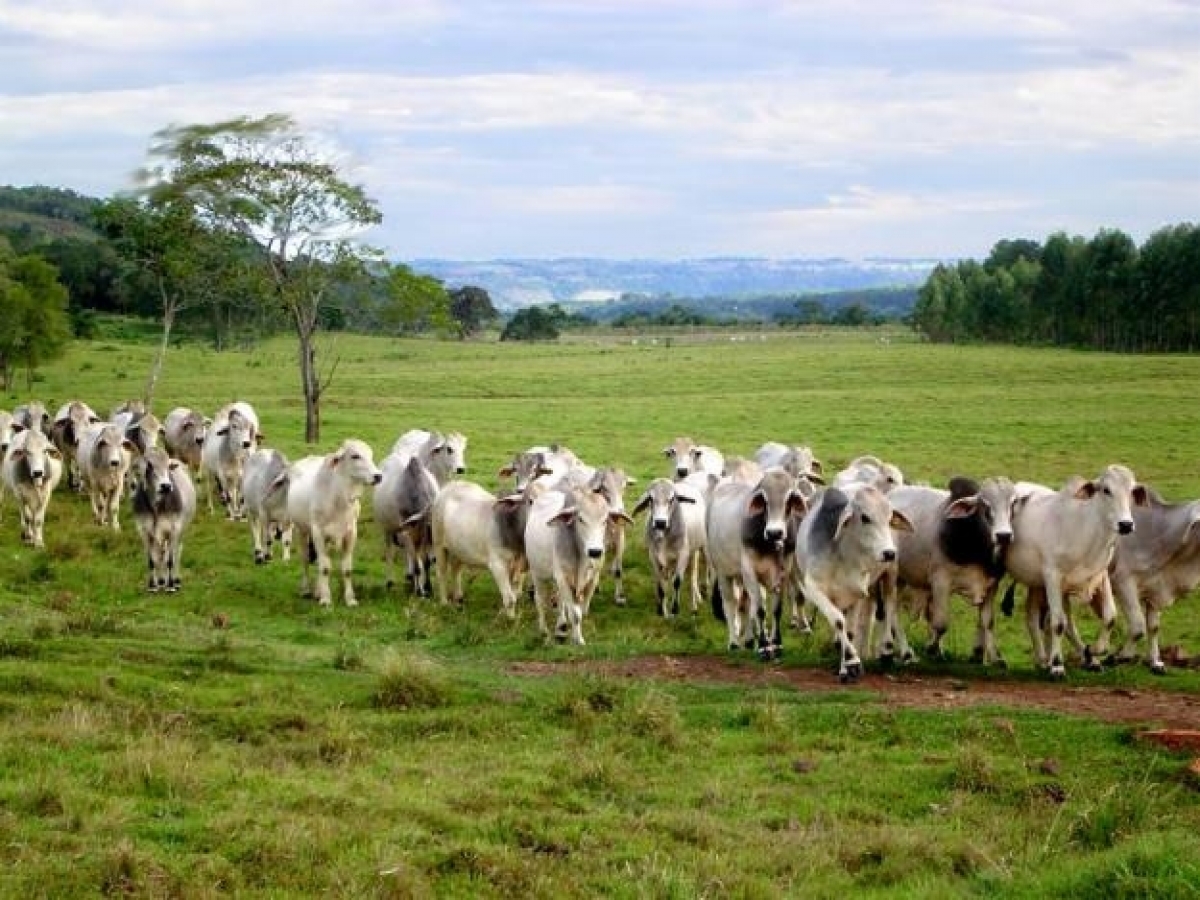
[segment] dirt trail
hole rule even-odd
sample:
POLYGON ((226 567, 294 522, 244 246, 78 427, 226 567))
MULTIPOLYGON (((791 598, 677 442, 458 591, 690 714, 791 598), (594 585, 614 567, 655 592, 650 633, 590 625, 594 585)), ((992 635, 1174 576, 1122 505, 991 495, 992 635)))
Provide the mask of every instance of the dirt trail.
POLYGON ((981 680, 927 675, 866 673, 856 685, 840 685, 832 673, 824 670, 749 666, 718 657, 653 655, 618 661, 583 661, 576 663, 521 662, 513 664, 509 671, 525 675, 543 675, 576 672, 595 672, 614 677, 667 680, 671 681, 733 683, 760 686, 784 686, 803 691, 868 691, 879 695, 884 704, 909 708, 959 709, 983 705, 1039 709, 1094 718, 1105 722, 1192 729, 1200 728, 1200 696, 1154 689, 1099 687, 1075 687, 1058 684, 1042 684, 996 679, 981 680))

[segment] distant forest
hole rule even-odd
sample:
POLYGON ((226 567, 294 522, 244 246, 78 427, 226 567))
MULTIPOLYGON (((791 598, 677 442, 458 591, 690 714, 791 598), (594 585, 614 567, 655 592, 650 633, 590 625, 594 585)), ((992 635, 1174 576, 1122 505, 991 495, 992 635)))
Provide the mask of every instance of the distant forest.
MULTIPOLYGON (((608 325, 613 327, 831 324, 853 326, 902 321, 933 342, 993 342, 1071 346, 1123 351, 1191 351, 1200 349, 1200 229, 1192 223, 1161 228, 1140 246, 1119 230, 1102 230, 1090 239, 1057 232, 1041 242, 1029 239, 1001 239, 986 259, 937 266, 922 287, 868 289, 755 297, 625 295, 609 301, 550 304, 542 315, 515 313, 509 339, 553 338, 560 330, 608 325)), ((95 313, 114 312, 154 319, 161 314, 161 297, 129 255, 128 240, 118 240, 111 225, 115 200, 100 200, 55 187, 0 187, 0 241, 17 257, 31 253, 52 266, 67 292, 70 318, 76 335, 86 335, 95 313)), ((486 323, 500 320, 484 289, 470 285, 448 289, 435 279, 395 265, 386 276, 346 285, 326 315, 322 327, 390 334, 449 333, 462 337, 477 333, 486 323)), ((246 267, 228 266, 220 290, 181 312, 178 330, 223 346, 232 341, 252 340, 283 326, 271 305, 251 301, 260 288, 239 274, 246 267)), ((245 247, 221 252, 245 255, 245 247)))

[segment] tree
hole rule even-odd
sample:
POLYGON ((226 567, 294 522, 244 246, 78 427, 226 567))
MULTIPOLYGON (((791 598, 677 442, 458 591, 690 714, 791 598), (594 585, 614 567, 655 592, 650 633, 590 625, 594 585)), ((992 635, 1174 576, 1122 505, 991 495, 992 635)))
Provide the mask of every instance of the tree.
POLYGON ((473 286, 463 286, 450 291, 450 314, 458 325, 460 338, 464 339, 478 333, 484 325, 498 318, 499 314, 493 305, 489 295, 485 289, 473 286))
POLYGON ((442 282, 434 277, 415 273, 407 265, 388 265, 382 278, 387 300, 379 312, 380 324, 389 330, 401 333, 420 333, 428 331, 448 331, 455 325, 451 310, 451 299, 442 282))
POLYGON ((305 441, 312 443, 320 439, 320 401, 336 370, 336 358, 322 379, 317 360, 317 336, 340 288, 368 282, 365 264, 374 254, 356 241, 359 232, 383 220, 378 208, 361 187, 346 181, 329 153, 303 134, 289 116, 275 114, 256 119, 244 117, 212 124, 168 128, 158 133, 150 152, 152 163, 140 176, 145 197, 153 204, 187 203, 203 224, 236 234, 256 244, 275 301, 288 319, 297 338, 300 379, 305 405, 305 441))
POLYGON ((500 341, 517 340, 533 341, 538 340, 556 340, 560 335, 553 316, 545 310, 535 305, 518 311, 506 325, 500 336, 500 341))
POLYGON ((25 368, 27 388, 32 386, 34 373, 41 364, 61 355, 71 337, 67 290, 59 281, 55 268, 34 253, 18 257, 4 239, 0 238, 0 374, 6 389, 11 389, 14 372, 18 366, 25 368))

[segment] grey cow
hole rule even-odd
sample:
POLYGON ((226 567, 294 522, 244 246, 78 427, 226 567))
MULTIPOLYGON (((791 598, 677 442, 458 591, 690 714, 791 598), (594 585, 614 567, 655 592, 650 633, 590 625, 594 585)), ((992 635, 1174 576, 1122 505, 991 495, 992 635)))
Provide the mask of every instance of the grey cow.
POLYGON ((403 548, 406 559, 406 578, 413 591, 422 598, 429 595, 428 571, 432 555, 431 515, 433 502, 439 490, 438 481, 419 455, 415 454, 405 459, 392 453, 381 465, 382 480, 374 489, 374 517, 382 532, 384 544, 384 561, 388 588, 394 584, 394 559, 398 548, 403 548))
POLYGON ((655 581, 658 614, 668 618, 679 613, 682 582, 692 560, 693 550, 689 541, 688 515, 698 515, 703 520, 705 505, 686 488, 677 489, 677 484, 665 478, 658 478, 651 482, 632 510, 634 517, 644 510, 648 512, 645 528, 645 541, 655 581))
POLYGON ((162 448, 148 447, 133 464, 133 483, 132 508, 135 524, 143 542, 149 571, 147 585, 151 592, 162 590, 174 593, 181 585, 180 567, 184 532, 194 517, 196 509, 196 493, 186 465, 170 457, 162 448))

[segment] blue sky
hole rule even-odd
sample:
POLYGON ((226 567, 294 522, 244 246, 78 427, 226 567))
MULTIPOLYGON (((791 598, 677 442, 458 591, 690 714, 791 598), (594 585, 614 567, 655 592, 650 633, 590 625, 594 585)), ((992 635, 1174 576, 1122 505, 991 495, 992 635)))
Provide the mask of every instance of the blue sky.
POLYGON ((1200 209, 1200 0, 995 0, 744 2, 721 0, 537 0, 508 3, 473 0, 351 0, 250 5, 240 0, 0 1, 0 183, 55 185, 103 196, 125 189, 159 128, 271 112, 289 112, 312 134, 341 148, 344 170, 379 202, 385 223, 365 237, 397 259, 592 256, 617 258, 983 256, 997 239, 1121 228, 1140 241, 1162 225, 1197 220, 1200 209))

